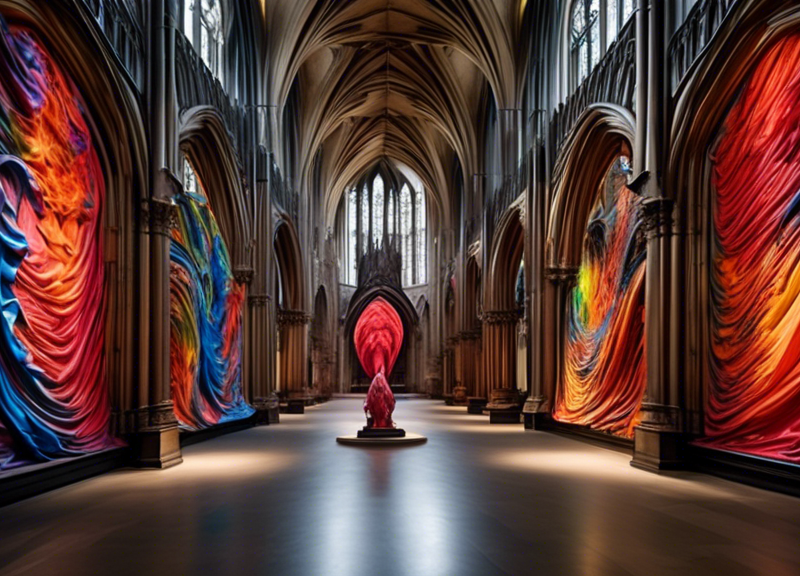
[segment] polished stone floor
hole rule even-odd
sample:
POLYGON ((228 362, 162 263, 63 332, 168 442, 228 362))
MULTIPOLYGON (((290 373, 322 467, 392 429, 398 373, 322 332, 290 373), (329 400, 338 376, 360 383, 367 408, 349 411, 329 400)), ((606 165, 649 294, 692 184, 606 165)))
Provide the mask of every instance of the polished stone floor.
POLYGON ((121 470, 0 509, 0 575, 169 575, 254 574, 315 576, 466 575, 518 574, 523 575, 742 575, 797 576, 800 572, 800 500, 703 475, 687 473, 672 477, 654 475, 630 468, 628 455, 553 434, 525 431, 519 426, 489 425, 487 417, 466 415, 465 410, 426 400, 399 400, 394 419, 407 430, 428 435, 427 445, 387 449, 337 446, 335 436, 351 433, 362 424, 358 399, 337 399, 298 415, 282 415, 282 424, 239 432, 185 448, 183 465, 162 472, 121 470))

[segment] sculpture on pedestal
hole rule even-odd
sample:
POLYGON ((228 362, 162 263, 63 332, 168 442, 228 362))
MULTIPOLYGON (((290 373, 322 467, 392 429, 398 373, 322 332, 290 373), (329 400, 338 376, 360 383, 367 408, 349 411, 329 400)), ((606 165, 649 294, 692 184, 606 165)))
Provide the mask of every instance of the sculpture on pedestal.
POLYGON ((390 374, 401 348, 404 333, 402 321, 393 306, 379 296, 364 309, 355 327, 354 342, 359 360, 368 376, 373 378, 364 405, 364 409, 367 416, 367 425, 358 435, 359 437, 392 436, 404 436, 405 432, 395 427, 392 417, 395 405, 395 400, 387 379, 390 374))

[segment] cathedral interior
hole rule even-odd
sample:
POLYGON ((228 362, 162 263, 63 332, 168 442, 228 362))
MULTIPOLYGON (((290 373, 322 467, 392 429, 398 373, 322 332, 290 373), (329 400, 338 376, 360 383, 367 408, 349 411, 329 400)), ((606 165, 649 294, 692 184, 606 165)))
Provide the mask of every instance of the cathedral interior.
POLYGON ((0 575, 175 574, 367 575, 789 575, 800 569, 800 1, 779 0, 0 0, 0 575))

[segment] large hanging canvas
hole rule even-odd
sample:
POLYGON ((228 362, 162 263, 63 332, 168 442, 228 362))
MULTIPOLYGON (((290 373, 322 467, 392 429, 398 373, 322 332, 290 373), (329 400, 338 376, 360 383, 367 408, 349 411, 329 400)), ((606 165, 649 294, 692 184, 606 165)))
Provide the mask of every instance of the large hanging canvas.
POLYGON ((705 438, 700 443, 706 446, 754 454, 763 457, 800 462, 800 265, 800 99, 800 36, 794 35, 779 42, 761 59, 726 118, 711 158, 713 164, 712 187, 713 238, 710 275, 710 339, 709 378, 705 411, 705 438))
POLYGON ((250 416, 254 411, 244 400, 242 392, 242 331, 244 288, 236 283, 233 277, 228 251, 222 238, 215 218, 205 198, 197 194, 185 194, 176 198, 179 224, 172 236, 170 285, 171 289, 171 386, 175 413, 181 426, 187 429, 199 429, 250 416))
POLYGON ((87 108, 72 82, 34 33, 21 27, 10 28, 0 19, 0 210, 0 304, 3 313, 0 325, 0 469, 103 449, 116 443, 108 434, 109 408, 104 362, 105 307, 102 217, 105 198, 104 178, 86 118, 87 108))
POLYGON ((639 420, 640 407, 645 389, 644 334, 644 303, 645 251, 639 215, 640 199, 626 186, 629 169, 627 158, 619 157, 610 169, 590 217, 586 231, 581 266, 567 305, 567 336, 562 383, 558 390, 553 415, 557 421, 585 426, 630 438, 639 420))

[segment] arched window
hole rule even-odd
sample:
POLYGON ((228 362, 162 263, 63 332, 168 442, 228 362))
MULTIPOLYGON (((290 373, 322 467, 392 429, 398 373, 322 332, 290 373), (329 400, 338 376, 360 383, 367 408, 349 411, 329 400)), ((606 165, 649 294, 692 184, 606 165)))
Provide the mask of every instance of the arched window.
POLYGON ((617 37, 619 31, 635 10, 637 0, 574 0, 571 8, 569 22, 569 76, 570 90, 576 89, 584 79, 588 76, 617 37))
POLYGON ((403 258, 402 273, 403 284, 408 285, 412 284, 411 258, 409 256, 411 252, 412 214, 411 192, 408 185, 404 184, 400 192, 400 245, 403 258))
POLYGON ((358 229, 357 222, 357 190, 354 188, 349 191, 347 207, 347 260, 344 265, 344 282, 350 284, 355 284, 355 280, 357 275, 357 260, 356 256, 357 246, 357 233, 358 229))
POLYGON ((426 246, 427 248, 426 228, 425 197, 424 190, 415 190, 415 235, 416 239, 415 272, 414 284, 421 284, 426 282, 427 262, 426 246))
POLYGON ((372 204, 373 208, 372 221, 372 235, 375 242, 379 242, 383 238, 384 208, 384 183, 381 176, 377 175, 373 182, 372 191, 373 199, 372 204))
POLYGON ((358 261, 371 245, 378 246, 392 243, 402 258, 401 282, 405 286, 420 284, 427 282, 427 224, 425 192, 418 180, 416 184, 404 179, 398 192, 380 172, 369 177, 361 180, 347 192, 341 206, 340 217, 346 229, 342 229, 346 245, 340 245, 341 278, 344 283, 352 285, 357 284, 358 261))
POLYGON ((209 69, 216 77, 221 79, 223 56, 223 43, 224 39, 221 0, 182 0, 182 11, 183 33, 191 43, 209 69))

